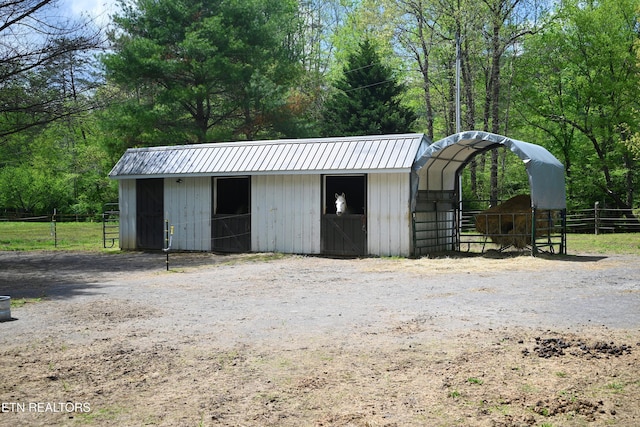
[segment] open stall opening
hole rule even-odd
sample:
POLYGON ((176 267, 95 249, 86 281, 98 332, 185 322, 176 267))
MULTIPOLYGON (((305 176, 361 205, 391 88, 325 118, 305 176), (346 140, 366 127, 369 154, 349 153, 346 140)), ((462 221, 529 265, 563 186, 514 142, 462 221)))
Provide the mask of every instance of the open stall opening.
POLYGON ((326 214, 336 214, 335 197, 336 194, 345 194, 348 208, 348 214, 357 215, 364 215, 366 208, 366 175, 327 175, 325 178, 324 206, 323 211, 326 214))
POLYGON ((352 175, 324 175, 323 210, 321 229, 322 241, 321 250, 323 254, 343 256, 362 256, 367 253, 366 232, 367 225, 366 216, 367 199, 366 194, 366 175, 362 174, 352 175), (340 195, 345 194, 348 209, 344 215, 336 215, 336 194, 340 195))
POLYGON ((249 252, 251 248, 250 181, 250 177, 213 177, 213 199, 214 206, 212 218, 212 247, 213 251, 230 252, 249 252))

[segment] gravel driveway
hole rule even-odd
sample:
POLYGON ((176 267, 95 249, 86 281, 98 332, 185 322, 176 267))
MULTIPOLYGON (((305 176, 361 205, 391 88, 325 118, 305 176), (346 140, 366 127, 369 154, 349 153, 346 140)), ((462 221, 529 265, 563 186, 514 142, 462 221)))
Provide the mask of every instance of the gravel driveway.
POLYGON ((180 334, 199 334, 216 329, 219 342, 233 344, 239 340, 293 340, 308 334, 348 335, 355 330, 375 330, 395 322, 418 321, 428 333, 508 326, 563 328, 600 325, 615 328, 640 328, 640 261, 634 256, 582 256, 535 258, 525 256, 469 257, 413 260, 403 259, 332 259, 300 256, 252 255, 171 254, 168 273, 163 255, 150 253, 100 254, 74 253, 16 253, 0 253, 0 293, 14 298, 47 296, 45 303, 14 309, 13 313, 20 321, 10 325, 15 338, 38 330, 44 333, 50 329, 58 332, 61 324, 76 321, 68 312, 81 312, 84 305, 102 303, 116 311, 119 303, 139 319, 148 319, 150 330, 166 326, 180 334), (31 315, 34 310, 42 310, 47 316, 31 315))
MULTIPOLYGON (((389 258, 341 259, 270 254, 221 255, 209 254, 171 254, 168 272, 163 253, 4 252, 0 254, 0 295, 9 295, 14 299, 44 297, 12 309, 13 321, 0 323, 0 342, 5 360, 11 356, 22 368, 23 380, 1 387, 5 401, 47 401, 65 394, 40 378, 61 378, 65 374, 44 375, 42 363, 65 366, 65 360, 74 360, 68 372, 83 371, 82 380, 74 379, 75 400, 80 396, 98 406, 127 408, 105 417, 82 418, 76 413, 65 421, 101 425, 136 424, 144 422, 118 396, 125 373, 117 378, 94 372, 105 385, 98 392, 88 379, 92 357, 127 365, 121 354, 152 355, 142 365, 167 364, 140 373, 146 384, 177 360, 192 360, 194 354, 244 354, 239 363, 253 361, 242 373, 266 368, 253 366, 257 355, 304 354, 330 348, 334 358, 357 348, 356 359, 367 353, 376 361, 372 348, 385 354, 435 343, 432 351, 458 355, 494 342, 497 336, 518 338, 512 349, 516 355, 539 333, 568 334, 576 339, 595 336, 629 338, 631 347, 640 341, 640 257, 583 255, 540 257, 494 254, 416 260, 389 258), (49 360, 59 347, 70 349, 64 358, 49 360), (40 360, 28 372, 26 359, 40 360)), ((177 418, 182 412, 166 407, 150 424, 175 425, 419 425, 415 413, 397 412, 384 424, 379 407, 371 415, 361 408, 350 415, 317 409, 301 412, 298 400, 287 415, 251 415, 254 401, 240 405, 238 401, 212 403, 203 396, 199 411, 177 418)), ((541 421, 534 405, 524 399, 509 416, 492 411, 486 416, 487 425, 533 425, 541 421)), ((9 413, 0 415, 0 425, 57 424, 62 418, 9 413)), ((593 413, 603 413, 599 421, 633 420, 639 410, 620 411, 601 399, 593 413)), ((457 412, 422 413, 426 419, 453 426, 466 416, 464 406, 457 412)), ((162 374, 168 383, 149 388, 156 395, 176 396, 175 387, 183 387, 184 376, 172 381, 162 374)), ((636 376, 635 390, 640 388, 637 378, 637 349, 628 364, 636 376)), ((451 372, 436 375, 446 385, 451 372)), ((319 392, 333 382, 326 380, 315 389, 319 392)), ((127 371, 143 368, 137 359, 127 371)), ((149 397, 135 400, 140 405, 149 405, 149 397)), ((583 422, 590 416, 573 409, 583 422)), ((322 365, 322 358, 305 363, 322 365)), ((442 408, 451 406, 443 397, 442 408)), ((341 379, 334 382, 348 388, 341 379)), ((12 375, 7 367, 3 375, 12 375)), ((232 390, 223 396, 235 396, 232 390)))

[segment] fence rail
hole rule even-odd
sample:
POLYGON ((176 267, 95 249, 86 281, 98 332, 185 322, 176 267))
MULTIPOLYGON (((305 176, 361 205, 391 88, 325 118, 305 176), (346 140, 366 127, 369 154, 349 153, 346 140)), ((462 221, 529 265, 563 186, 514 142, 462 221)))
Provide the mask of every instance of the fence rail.
POLYGON ((0 217, 0 250, 22 250, 26 249, 37 250, 54 248, 83 250, 98 248, 100 244, 104 248, 118 247, 117 242, 119 238, 119 213, 114 206, 108 203, 103 214, 87 215, 54 213, 50 215, 35 216, 15 215, 0 217))
POLYGON ((597 202, 592 209, 583 209, 567 213, 567 231, 570 233, 592 233, 597 235, 603 233, 617 233, 640 232, 640 222, 637 216, 632 210, 624 209, 601 208, 597 202))
MULTIPOLYGON (((0 218, 0 250, 61 248, 66 249, 84 249, 90 247, 117 248, 119 236, 119 214, 116 204, 106 204, 103 214, 91 215, 62 214, 56 213, 44 216, 26 216, 10 215, 0 218)), ((566 214, 566 233, 600 234, 607 233, 640 233, 640 212, 621 209, 601 208, 597 202, 593 208, 571 211, 566 214)), ((486 238, 475 230, 475 218, 479 211, 464 210, 460 215, 461 246, 468 246, 472 244, 484 245, 486 238)), ((455 231, 455 224, 451 224, 445 231, 446 242, 450 242, 455 231)), ((551 233, 554 243, 557 233, 554 229, 551 233)), ((543 246, 545 242, 535 242, 543 246)))
POLYGON ((563 219, 564 213, 560 210, 543 210, 536 213, 534 222, 531 211, 517 212, 498 212, 488 213, 484 211, 472 210, 462 212, 460 222, 460 250, 467 252, 484 252, 490 243, 498 245, 501 251, 511 248, 524 249, 530 249, 534 252, 557 253, 566 254, 566 235, 564 227, 565 223, 563 219))

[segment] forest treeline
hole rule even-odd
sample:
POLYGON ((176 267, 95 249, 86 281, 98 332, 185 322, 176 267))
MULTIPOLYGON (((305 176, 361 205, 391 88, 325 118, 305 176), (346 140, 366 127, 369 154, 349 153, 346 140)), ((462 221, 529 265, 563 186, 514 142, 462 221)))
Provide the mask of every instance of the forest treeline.
MULTIPOLYGON (((3 214, 99 213, 105 203, 117 201, 117 187, 106 175, 127 148, 149 146, 263 139, 420 132, 435 141, 461 130, 481 130, 543 145, 565 165, 569 209, 591 207, 595 203, 623 210, 630 218, 638 207, 640 140, 640 0, 211 0, 120 0, 116 11, 102 27, 88 17, 72 20, 61 17, 56 0, 18 0, 0 5, 0 205, 3 214)), ((464 199, 498 201, 529 190, 526 173, 520 159, 501 148, 478 157, 466 167, 463 178, 464 199)))

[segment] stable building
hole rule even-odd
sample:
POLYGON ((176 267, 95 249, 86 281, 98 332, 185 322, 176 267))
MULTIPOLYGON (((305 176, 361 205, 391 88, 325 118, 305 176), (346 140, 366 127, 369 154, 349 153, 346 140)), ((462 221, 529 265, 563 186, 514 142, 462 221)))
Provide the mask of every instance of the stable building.
MULTIPOLYGON (((494 146, 506 145, 519 155, 514 148, 523 147, 545 157, 561 173, 544 177, 562 188, 562 203, 553 203, 555 209, 564 202, 564 171, 561 164, 542 147, 483 132, 462 133, 434 144, 423 134, 411 134, 219 143, 128 149, 108 175, 119 182, 120 248, 140 250, 167 248, 167 231, 171 230, 171 250, 237 252, 273 252, 346 256, 409 256, 444 250, 454 250, 458 241, 459 174, 472 157, 494 146), (346 194, 348 214, 336 215, 335 194, 346 194)), ((529 173, 531 160, 522 158, 529 173)), ((532 204, 541 201, 532 195, 532 204)))

